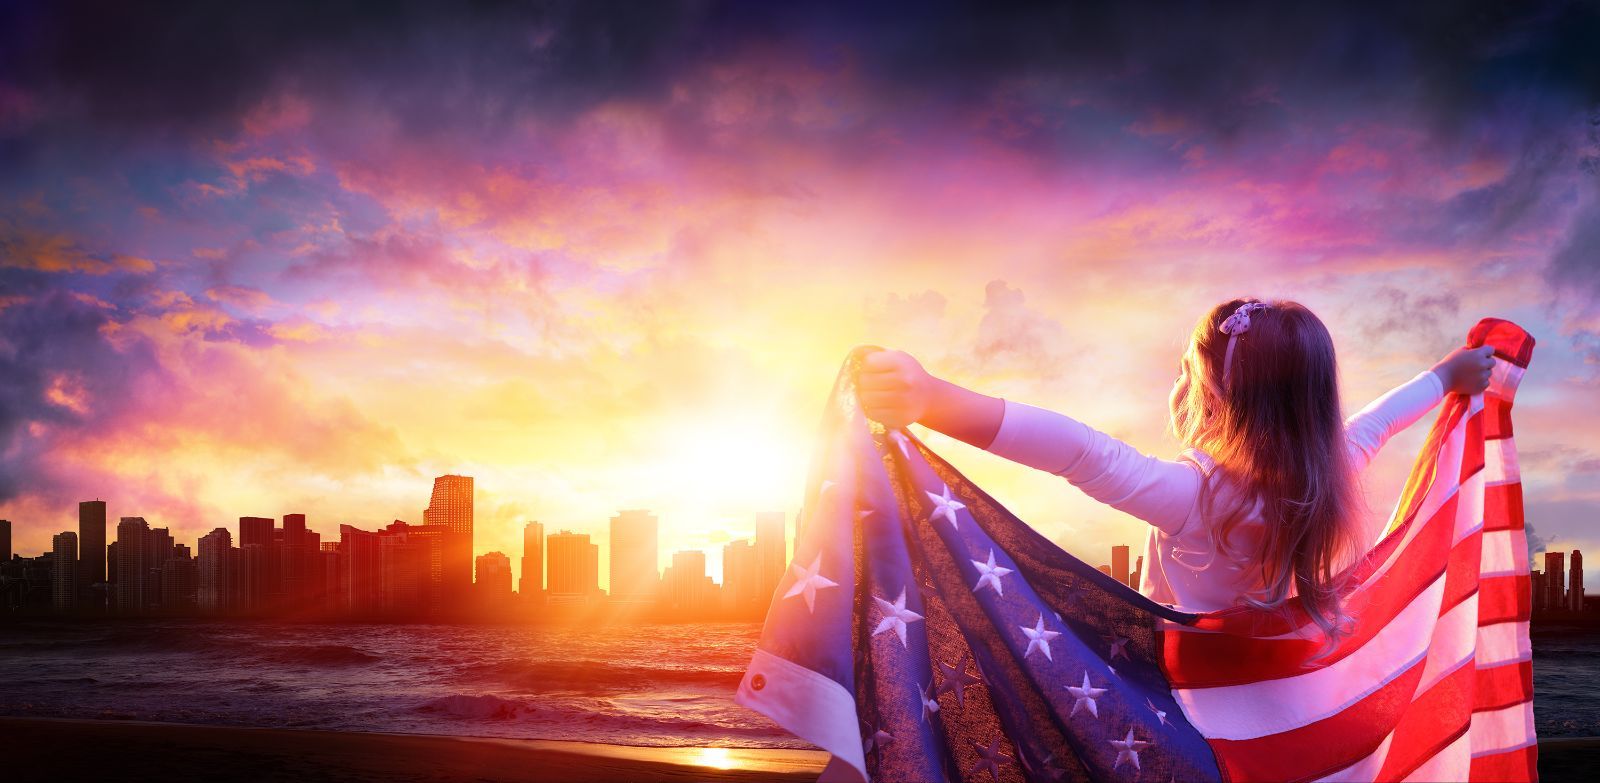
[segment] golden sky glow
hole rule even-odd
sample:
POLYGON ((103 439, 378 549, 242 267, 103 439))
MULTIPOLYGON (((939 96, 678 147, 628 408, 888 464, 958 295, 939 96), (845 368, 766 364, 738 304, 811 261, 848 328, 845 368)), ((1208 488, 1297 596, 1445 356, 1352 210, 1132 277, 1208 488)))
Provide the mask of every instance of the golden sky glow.
MULTIPOLYGON (((1420 116, 1387 105, 1329 120, 1311 97, 1266 91, 1253 99, 1273 107, 1276 131, 1227 140, 1182 107, 1114 102, 1098 89, 1000 87, 933 120, 883 97, 850 56, 820 61, 780 47, 671 71, 659 93, 599 97, 557 120, 527 111, 487 131, 462 119, 420 132, 384 102, 334 100, 299 82, 274 85, 219 121, 75 162, 59 151, 4 182, 0 351, 12 373, 0 515, 16 522, 16 550, 33 555, 73 521, 77 500, 106 498, 111 517, 141 515, 187 542, 240 516, 300 513, 328 540, 342 522, 369 528, 421 517, 433 476, 454 472, 477 478, 477 550, 519 555, 522 523, 601 534, 618 508, 650 508, 662 518, 662 564, 678 549, 705 548, 715 573, 723 542, 752 534, 754 511, 797 511, 815 424, 840 361, 863 342, 911 351, 933 373, 986 392, 1062 411, 1157 454, 1179 449, 1164 433, 1166 395, 1187 329, 1207 306, 1236 295, 1296 298, 1323 316, 1338 340, 1348 411, 1432 364, 1482 315, 1516 319, 1541 341, 1517 411, 1531 524, 1559 549, 1600 541, 1581 521, 1600 511, 1599 314, 1588 281, 1563 278, 1551 260, 1569 247, 1598 196, 1575 164, 1530 183, 1540 206, 1493 230, 1486 227, 1527 173, 1519 136, 1487 119, 1477 137, 1437 139, 1420 116), (1054 128, 1077 141, 1035 145, 1038 128, 1054 128)), ((1062 481, 920 430, 933 447, 1061 545, 1099 564, 1112 544, 1142 542, 1142 525, 1086 499, 1062 481)), ((1379 514, 1393 503, 1422 426, 1381 455, 1366 485, 1379 514)), ((5 85, 12 125, 32 129, 55 108, 23 87, 5 85)), ((1562 140, 1571 156, 1593 145, 1575 121, 1562 140)))

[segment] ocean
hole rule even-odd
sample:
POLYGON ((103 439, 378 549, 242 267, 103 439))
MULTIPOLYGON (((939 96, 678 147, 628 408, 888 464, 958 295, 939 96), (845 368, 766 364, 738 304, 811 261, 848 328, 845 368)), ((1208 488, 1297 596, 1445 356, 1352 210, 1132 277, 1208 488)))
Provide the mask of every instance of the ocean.
MULTIPOLYGON (((229 623, 175 620, 141 623, 0 625, 0 715, 100 719, 590 741, 625 745, 809 748, 765 718, 735 705, 731 698, 759 634, 759 623, 579 627, 229 623)), ((1600 631, 1568 631, 1534 634, 1535 715, 1540 737, 1600 736, 1600 631)))

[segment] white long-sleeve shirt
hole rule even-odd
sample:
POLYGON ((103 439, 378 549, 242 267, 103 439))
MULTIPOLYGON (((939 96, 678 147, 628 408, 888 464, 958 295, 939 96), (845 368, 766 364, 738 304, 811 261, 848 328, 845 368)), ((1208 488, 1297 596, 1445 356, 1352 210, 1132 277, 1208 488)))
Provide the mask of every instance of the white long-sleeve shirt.
MULTIPOLYGON (((1175 460, 1155 458, 1066 415, 1005 399, 1002 424, 988 452, 1063 477, 1091 497, 1150 523, 1139 590, 1154 600, 1188 611, 1211 611, 1239 604, 1244 594, 1260 586, 1260 573, 1253 563, 1235 563, 1216 553, 1211 536, 1212 520, 1202 518, 1200 499, 1201 484, 1212 472, 1212 458, 1196 449, 1187 449, 1175 460)), ((1390 437, 1415 422, 1442 399, 1443 387, 1436 373, 1426 371, 1375 400, 1345 422, 1350 461, 1355 470, 1362 471, 1390 437)), ((1237 553, 1251 552, 1262 525, 1259 502, 1229 534, 1230 547, 1237 553)), ((1236 503, 1240 489, 1220 475, 1212 484, 1214 508, 1229 509, 1236 503)), ((1359 532, 1362 547, 1375 543, 1378 530, 1359 532)))

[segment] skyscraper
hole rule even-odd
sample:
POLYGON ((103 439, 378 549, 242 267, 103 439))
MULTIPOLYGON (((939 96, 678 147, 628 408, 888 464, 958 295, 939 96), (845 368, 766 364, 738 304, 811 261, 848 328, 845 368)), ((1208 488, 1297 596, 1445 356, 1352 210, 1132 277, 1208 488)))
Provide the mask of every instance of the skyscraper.
POLYGON ((474 479, 468 476, 446 475, 435 478, 429 505, 423 512, 423 526, 440 525, 448 534, 443 541, 443 559, 441 563, 443 598, 446 606, 459 607, 463 605, 471 589, 473 565, 472 559, 474 528, 474 479))
POLYGON ((198 607, 204 613, 222 613, 232 610, 234 606, 233 586, 237 580, 234 570, 235 551, 232 546, 231 535, 226 528, 218 527, 198 540, 198 607))
POLYGON ((117 531, 117 582, 114 588, 115 604, 118 612, 124 614, 138 614, 146 610, 146 585, 150 571, 149 556, 150 552, 148 523, 141 517, 121 517, 117 531))
POLYGON ((68 613, 76 609, 79 592, 79 586, 77 578, 78 538, 74 532, 63 532, 55 535, 52 540, 52 551, 54 562, 52 573, 52 606, 57 613, 68 613))
POLYGON ((590 535, 562 531, 546 536, 546 547, 548 566, 548 598, 551 603, 582 603, 598 592, 598 545, 591 542, 590 535))
POLYGON ((641 603, 653 600, 659 588, 658 551, 658 522, 656 516, 643 509, 621 510, 610 522, 610 554, 609 589, 611 600, 615 602, 641 603))
POLYGON ((1126 545, 1117 545, 1112 547, 1111 570, 1113 578, 1124 584, 1128 584, 1130 547, 1126 545))
POLYGON ((340 528, 341 535, 340 550, 344 556, 343 583, 343 603, 347 610, 359 616, 378 612, 381 597, 379 533, 361 530, 344 523, 340 528))
POLYGON ((755 545, 759 576, 757 591, 763 601, 770 599, 788 568, 786 523, 784 512, 761 512, 755 514, 755 545))
MULTIPOLYGON (((107 509, 105 501, 95 500, 79 502, 79 561, 77 569, 78 591, 86 606, 95 593, 92 586, 106 581, 106 557, 107 509)), ((100 606, 92 606, 96 612, 104 609, 100 606)))
POLYGON ((1563 608, 1567 605, 1564 579, 1565 573, 1563 552, 1545 552, 1545 560, 1546 585, 1548 592, 1545 604, 1549 609, 1558 610, 1563 608))
POLYGON ((525 523, 523 541, 524 545, 521 566, 521 576, 517 590, 524 600, 535 599, 542 597, 544 586, 543 554, 544 530, 542 523, 535 521, 525 523))
POLYGON ((305 601, 308 587, 311 552, 310 535, 306 527, 305 514, 286 514, 282 517, 283 543, 280 558, 280 569, 283 586, 283 597, 289 607, 297 610, 305 608, 301 605, 305 601))
POLYGON ((174 541, 169 528, 151 528, 145 538, 147 549, 146 559, 147 573, 144 583, 145 596, 144 602, 146 611, 162 608, 162 572, 174 551, 174 541))
POLYGON ((480 600, 490 603, 500 603, 509 601, 512 597, 512 574, 510 558, 501 552, 495 551, 476 557, 476 567, 475 590, 480 600))
POLYGON ((756 614, 762 609, 761 602, 771 597, 761 593, 761 581, 756 547, 749 540, 737 540, 723 546, 723 598, 730 611, 739 614, 756 614))
POLYGON ((0 561, 9 561, 12 556, 12 552, 11 521, 0 519, 0 561))
POLYGON ((1583 612, 1584 593, 1582 556, 1580 550, 1574 549, 1571 554, 1570 563, 1570 579, 1568 591, 1569 601, 1569 608, 1574 612, 1583 612))
POLYGON ((690 550, 674 552, 665 585, 667 604, 680 613, 688 615, 703 615, 711 608, 715 585, 706 574, 706 557, 703 551, 690 550))
POLYGON ((267 607, 267 599, 271 586, 271 554, 275 521, 270 517, 239 517, 239 543, 241 567, 240 582, 240 609, 247 612, 259 612, 267 607))

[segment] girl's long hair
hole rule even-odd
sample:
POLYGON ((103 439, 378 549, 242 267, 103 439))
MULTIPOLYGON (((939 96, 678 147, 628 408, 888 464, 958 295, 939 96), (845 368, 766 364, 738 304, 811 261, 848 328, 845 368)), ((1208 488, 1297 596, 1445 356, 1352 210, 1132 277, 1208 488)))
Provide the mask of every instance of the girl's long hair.
POLYGON ((1229 336, 1219 326, 1242 305, 1255 299, 1235 299, 1218 305, 1198 320, 1185 358, 1189 382, 1174 390, 1172 417, 1173 432, 1181 441, 1208 454, 1216 464, 1211 477, 1225 476, 1244 491, 1219 510, 1208 478, 1202 493, 1202 513, 1214 522, 1211 531, 1215 550, 1236 563, 1259 563, 1262 587, 1245 600, 1259 607, 1285 607, 1291 595, 1325 634, 1325 655, 1342 635, 1339 573, 1352 551, 1359 494, 1349 462, 1337 382, 1337 366, 1333 341, 1324 324, 1304 306, 1291 301, 1274 301, 1250 314, 1250 328, 1237 335, 1228 377, 1222 375, 1229 336), (1258 502, 1264 525, 1253 551, 1237 552, 1228 537, 1258 502))

